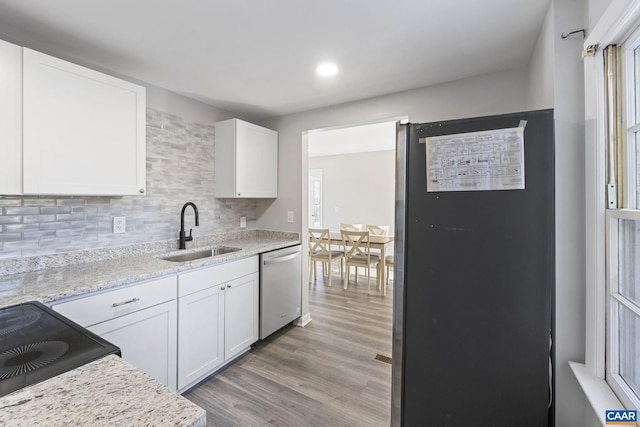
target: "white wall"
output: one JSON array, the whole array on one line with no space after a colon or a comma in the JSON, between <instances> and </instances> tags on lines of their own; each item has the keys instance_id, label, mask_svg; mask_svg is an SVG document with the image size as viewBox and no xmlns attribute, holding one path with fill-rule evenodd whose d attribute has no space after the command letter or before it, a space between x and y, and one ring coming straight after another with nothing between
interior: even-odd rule
<instances>
[{"instance_id":1,"label":"white wall","mask_svg":"<svg viewBox=\"0 0 640 427\"><path fill-rule=\"evenodd\" d=\"M309 157L309 169L322 169L323 216L322 227L334 230L339 230L340 223L360 223L365 224L388 225L393 229L394 219L395 184L395 150L367 152L330 156Z\"/></svg>"},{"instance_id":2,"label":"white wall","mask_svg":"<svg viewBox=\"0 0 640 427\"><path fill-rule=\"evenodd\" d=\"M554 24L554 7L548 6L547 13L532 56L529 63L528 109L532 110L553 108L554 102L554 79L555 75L554 62L554 43L556 38Z\"/></svg>"},{"instance_id":3,"label":"white wall","mask_svg":"<svg viewBox=\"0 0 640 427\"><path fill-rule=\"evenodd\" d=\"M526 68L492 74L355 102L280 117L265 121L261 124L279 131L279 158L278 199L258 201L258 228L300 232L306 225L301 224L303 204L306 210L306 172L303 178L302 171L307 169L306 153L307 147L302 145L302 133L311 130L354 125L386 120L407 115L412 122L423 122L497 114L525 110L527 105L526 99L527 75ZM295 211L295 220L293 224L286 223L288 210Z\"/></svg>"},{"instance_id":4,"label":"white wall","mask_svg":"<svg viewBox=\"0 0 640 427\"><path fill-rule=\"evenodd\" d=\"M581 56L583 40L580 36L562 39L557 35L584 27L583 0L554 0L554 32L556 36L555 51L555 82L554 99L556 135L556 335L556 426L586 425L576 414L584 413L586 401L568 365L568 361L584 362L585 334L585 242L585 197L584 188L585 166L584 79L583 62Z\"/></svg>"},{"instance_id":5,"label":"white wall","mask_svg":"<svg viewBox=\"0 0 640 427\"><path fill-rule=\"evenodd\" d=\"M523 69L491 74L365 100L276 118L261 124L279 131L279 197L274 200L259 200L257 204L257 228L301 232L307 228L308 163L306 131L311 130L368 123L406 116L415 123L498 114L526 110L527 105L528 71ZM308 315L308 288L303 286L302 316ZM287 224L287 211L294 211L294 224ZM307 259L303 257L303 272L308 271ZM307 251L305 238L303 240L303 251Z\"/></svg>"},{"instance_id":6,"label":"white wall","mask_svg":"<svg viewBox=\"0 0 640 427\"><path fill-rule=\"evenodd\" d=\"M203 124L212 124L216 122L236 117L233 113L225 111L209 105L157 87L146 84L146 99L147 107L151 108L181 117L187 120Z\"/></svg>"},{"instance_id":7,"label":"white wall","mask_svg":"<svg viewBox=\"0 0 640 427\"><path fill-rule=\"evenodd\" d=\"M584 163L585 159L584 136L584 85L581 53L583 40L580 35L562 39L561 34L584 28L583 0L552 0L530 64L529 108L533 109L554 107L555 124L555 166L556 184L555 189L556 219L556 291L555 295L556 327L554 342L555 348L556 426L584 426L586 421L583 416L586 405L582 392L568 365L569 361L584 362L585 310L585 268Z\"/></svg>"},{"instance_id":8,"label":"white wall","mask_svg":"<svg viewBox=\"0 0 640 427\"><path fill-rule=\"evenodd\" d=\"M585 16L585 21L587 25L587 29L592 29L596 25L597 21L601 18L607 7L611 4L613 0L586 0L587 4Z\"/></svg>"}]
</instances>

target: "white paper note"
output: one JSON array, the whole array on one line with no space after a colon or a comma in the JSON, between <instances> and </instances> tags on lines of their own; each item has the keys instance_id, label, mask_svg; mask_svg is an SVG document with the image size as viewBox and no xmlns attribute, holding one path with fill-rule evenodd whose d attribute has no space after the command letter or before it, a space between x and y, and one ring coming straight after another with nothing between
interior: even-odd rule
<instances>
[{"instance_id":1,"label":"white paper note","mask_svg":"<svg viewBox=\"0 0 640 427\"><path fill-rule=\"evenodd\" d=\"M457 134L425 138L426 150L427 192L462 191L512 190L525 188L524 161L524 127L513 128Z\"/></svg>"}]
</instances>

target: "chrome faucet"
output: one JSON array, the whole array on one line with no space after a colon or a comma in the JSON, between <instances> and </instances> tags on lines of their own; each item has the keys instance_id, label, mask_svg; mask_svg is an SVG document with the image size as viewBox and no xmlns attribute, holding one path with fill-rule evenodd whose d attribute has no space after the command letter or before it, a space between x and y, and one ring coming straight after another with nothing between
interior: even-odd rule
<instances>
[{"instance_id":1,"label":"chrome faucet","mask_svg":"<svg viewBox=\"0 0 640 427\"><path fill-rule=\"evenodd\" d=\"M195 204L191 202L188 202L183 205L181 213L181 227L179 237L179 249L186 249L185 245L186 241L193 241L192 233L192 229L190 229L189 236L184 236L186 235L184 227L184 217L186 208L189 206L193 207L195 214L195 226L199 226L199 215L198 210Z\"/></svg>"}]
</instances>

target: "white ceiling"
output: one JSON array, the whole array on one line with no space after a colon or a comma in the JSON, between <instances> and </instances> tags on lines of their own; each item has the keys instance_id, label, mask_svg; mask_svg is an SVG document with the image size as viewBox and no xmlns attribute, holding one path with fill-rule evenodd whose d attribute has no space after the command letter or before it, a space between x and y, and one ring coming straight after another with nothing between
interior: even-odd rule
<instances>
[{"instance_id":1,"label":"white ceiling","mask_svg":"<svg viewBox=\"0 0 640 427\"><path fill-rule=\"evenodd\" d=\"M395 150L396 136L396 121L387 122L314 132L308 133L308 152L309 157L315 157L377 151Z\"/></svg>"},{"instance_id":2,"label":"white ceiling","mask_svg":"<svg viewBox=\"0 0 640 427\"><path fill-rule=\"evenodd\" d=\"M107 70L188 96L226 110L253 117L278 116L503 70L525 67L528 63L543 21L549 0L210 0L120 0L98 1L76 0L0 0L0 38L94 68ZM315 66L325 60L335 61L341 71L332 79L316 77Z\"/></svg>"}]
</instances>

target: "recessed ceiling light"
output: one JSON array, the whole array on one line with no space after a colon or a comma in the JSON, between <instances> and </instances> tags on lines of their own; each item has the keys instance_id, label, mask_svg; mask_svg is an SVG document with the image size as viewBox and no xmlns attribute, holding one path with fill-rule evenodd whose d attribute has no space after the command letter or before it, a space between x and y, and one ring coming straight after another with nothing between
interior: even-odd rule
<instances>
[{"instance_id":1,"label":"recessed ceiling light","mask_svg":"<svg viewBox=\"0 0 640 427\"><path fill-rule=\"evenodd\" d=\"M336 74L338 70L337 66L333 63L324 63L319 65L316 69L317 74L321 76L332 76Z\"/></svg>"}]
</instances>

